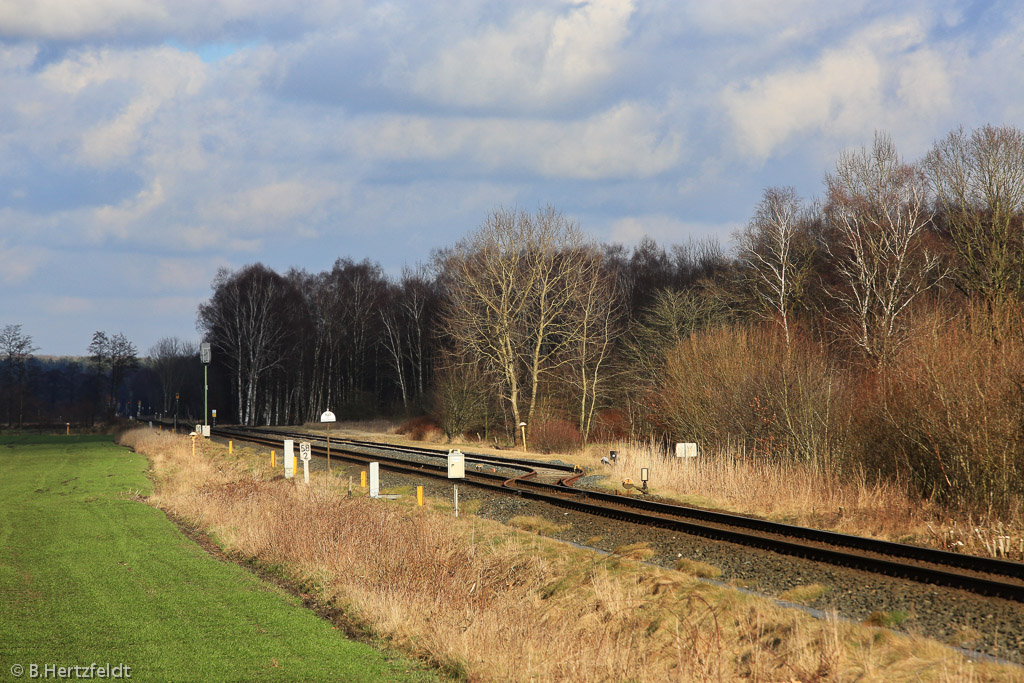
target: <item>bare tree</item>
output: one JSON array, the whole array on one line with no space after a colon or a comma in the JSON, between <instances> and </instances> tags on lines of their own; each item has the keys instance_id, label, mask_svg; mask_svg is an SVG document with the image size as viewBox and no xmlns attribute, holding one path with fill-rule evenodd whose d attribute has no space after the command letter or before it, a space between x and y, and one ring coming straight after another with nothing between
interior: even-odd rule
<instances>
[{"instance_id":1,"label":"bare tree","mask_svg":"<svg viewBox=\"0 0 1024 683\"><path fill-rule=\"evenodd\" d=\"M259 381L283 362L289 332L285 319L281 314L287 295L287 284L282 277L260 264L254 264L234 273L221 268L213 283L214 293L209 302L200 306L198 314L198 325L207 339L229 359L236 384L239 420L242 424L253 425L258 419L257 393Z\"/></svg>"},{"instance_id":2,"label":"bare tree","mask_svg":"<svg viewBox=\"0 0 1024 683\"><path fill-rule=\"evenodd\" d=\"M196 343L183 341L176 337L165 337L157 342L149 351L149 361L151 366L156 373L161 383L162 411L167 414L171 409L171 401L174 395L180 391L185 381L189 368L189 364L198 355L198 347Z\"/></svg>"},{"instance_id":3,"label":"bare tree","mask_svg":"<svg viewBox=\"0 0 1024 683\"><path fill-rule=\"evenodd\" d=\"M835 300L850 316L845 322L852 340L869 358L880 360L888 357L901 341L901 322L908 306L937 281L938 259L924 248L922 239L931 217L925 206L925 181L920 169L902 162L889 136L878 132L871 148L845 152L839 157L835 173L827 175L828 203L826 210L832 233L825 246L841 283L834 293Z\"/></svg>"},{"instance_id":4,"label":"bare tree","mask_svg":"<svg viewBox=\"0 0 1024 683\"><path fill-rule=\"evenodd\" d=\"M518 210L496 209L476 232L435 257L446 294L443 313L446 337L474 362L493 369L502 395L516 424L524 421L531 425L536 410L541 377L565 363L574 323L567 312L587 273L588 253L578 226L549 206L533 215Z\"/></svg>"},{"instance_id":5,"label":"bare tree","mask_svg":"<svg viewBox=\"0 0 1024 683\"><path fill-rule=\"evenodd\" d=\"M93 339L88 349L94 367L99 375L106 375L108 379L107 408L110 413L116 411L118 403L118 393L128 373L140 366L136 347L122 332L109 337L104 331L98 331L93 334Z\"/></svg>"},{"instance_id":6,"label":"bare tree","mask_svg":"<svg viewBox=\"0 0 1024 683\"><path fill-rule=\"evenodd\" d=\"M33 352L37 350L33 343L31 336L24 333L20 324L10 324L4 326L0 332L0 356L3 362L5 384L7 391L7 420L9 426L13 425L13 409L17 404L18 422L19 429L23 423L25 398L27 387L28 364Z\"/></svg>"},{"instance_id":7,"label":"bare tree","mask_svg":"<svg viewBox=\"0 0 1024 683\"><path fill-rule=\"evenodd\" d=\"M967 294L977 294L989 301L998 301L1020 291L1024 271L1024 133L1012 126L995 127L987 125L968 134L961 127L937 142L926 158L925 165L931 185L939 202L951 239L951 245L958 257L956 285Z\"/></svg>"},{"instance_id":8,"label":"bare tree","mask_svg":"<svg viewBox=\"0 0 1024 683\"><path fill-rule=\"evenodd\" d=\"M579 408L578 419L579 433L586 444L593 425L595 411L605 391L604 385L609 377L608 367L614 346L614 342L620 330L620 320L622 313L621 297L617 289L614 275L603 268L602 253L596 249L589 249L580 263L582 267L576 294L571 301L569 313L575 324L570 334L571 342L568 351L570 358L568 378L575 389Z\"/></svg>"},{"instance_id":9,"label":"bare tree","mask_svg":"<svg viewBox=\"0 0 1024 683\"><path fill-rule=\"evenodd\" d=\"M766 189L751 222L737 234L738 256L760 309L776 320L783 329L787 348L790 344L790 322L792 308L810 271L810 261L799 243L801 201L792 187L779 188L775 187Z\"/></svg>"},{"instance_id":10,"label":"bare tree","mask_svg":"<svg viewBox=\"0 0 1024 683\"><path fill-rule=\"evenodd\" d=\"M388 284L385 300L379 311L382 330L381 340L387 363L391 367L403 401L403 406L407 408L411 396L422 397L424 392L429 328L428 315L432 310L435 299L434 289L423 273L404 269L400 283Z\"/></svg>"}]
</instances>

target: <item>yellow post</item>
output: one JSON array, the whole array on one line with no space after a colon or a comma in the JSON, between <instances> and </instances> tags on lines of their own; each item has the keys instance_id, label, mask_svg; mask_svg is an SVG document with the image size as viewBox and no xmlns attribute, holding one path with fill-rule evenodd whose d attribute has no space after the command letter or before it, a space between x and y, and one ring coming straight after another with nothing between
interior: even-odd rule
<instances>
[{"instance_id":1,"label":"yellow post","mask_svg":"<svg viewBox=\"0 0 1024 683\"><path fill-rule=\"evenodd\" d=\"M297 457L293 455L293 472L297 472Z\"/></svg>"},{"instance_id":2,"label":"yellow post","mask_svg":"<svg viewBox=\"0 0 1024 683\"><path fill-rule=\"evenodd\" d=\"M271 453L271 464L272 468L276 468L276 455L274 450L272 450Z\"/></svg>"},{"instance_id":3,"label":"yellow post","mask_svg":"<svg viewBox=\"0 0 1024 683\"><path fill-rule=\"evenodd\" d=\"M418 506L423 506L423 486L417 486L417 502Z\"/></svg>"},{"instance_id":4,"label":"yellow post","mask_svg":"<svg viewBox=\"0 0 1024 683\"><path fill-rule=\"evenodd\" d=\"M229 454L233 454L233 441L229 440Z\"/></svg>"},{"instance_id":5,"label":"yellow post","mask_svg":"<svg viewBox=\"0 0 1024 683\"><path fill-rule=\"evenodd\" d=\"M364 469L364 471L361 471L361 487L366 489L367 485L367 473Z\"/></svg>"}]
</instances>

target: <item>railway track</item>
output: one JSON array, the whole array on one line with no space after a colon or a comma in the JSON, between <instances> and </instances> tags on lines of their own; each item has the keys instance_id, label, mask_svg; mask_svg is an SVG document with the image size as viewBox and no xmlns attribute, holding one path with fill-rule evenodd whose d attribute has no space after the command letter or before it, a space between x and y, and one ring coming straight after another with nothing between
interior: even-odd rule
<instances>
[{"instance_id":1,"label":"railway track","mask_svg":"<svg viewBox=\"0 0 1024 683\"><path fill-rule=\"evenodd\" d=\"M572 486L584 473L571 465L466 452L466 483L596 515L718 540L922 583L940 585L1016 602L1024 602L1024 563L980 557L783 524L760 519ZM377 461L387 470L447 479L446 451L340 438L331 439L331 457L361 464ZM268 429L217 428L215 435L280 447L285 438L310 441L314 454L326 455L325 439L308 434Z\"/></svg>"}]
</instances>

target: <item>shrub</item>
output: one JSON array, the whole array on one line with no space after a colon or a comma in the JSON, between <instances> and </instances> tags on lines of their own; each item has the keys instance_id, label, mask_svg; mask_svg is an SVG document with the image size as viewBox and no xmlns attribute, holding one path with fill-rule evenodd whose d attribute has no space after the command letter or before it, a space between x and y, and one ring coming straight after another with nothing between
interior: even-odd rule
<instances>
[{"instance_id":1,"label":"shrub","mask_svg":"<svg viewBox=\"0 0 1024 683\"><path fill-rule=\"evenodd\" d=\"M959 507L985 511L1009 511L1018 505L1024 492L1024 447L1024 342L1021 338L1021 309L1019 305L989 307L973 305L953 319L937 310L929 313L884 377L881 387L886 417L890 427L896 466L908 471L922 492Z\"/></svg>"},{"instance_id":2,"label":"shrub","mask_svg":"<svg viewBox=\"0 0 1024 683\"><path fill-rule=\"evenodd\" d=\"M661 430L676 440L701 442L702 446L713 448L738 442L755 454L768 457L790 457L807 461L828 461L841 450L845 436L844 422L838 413L843 390L840 374L820 347L805 341L796 333L789 347L772 326L730 325L691 335L668 352L661 381L647 398Z\"/></svg>"},{"instance_id":3,"label":"shrub","mask_svg":"<svg viewBox=\"0 0 1024 683\"><path fill-rule=\"evenodd\" d=\"M420 416L406 421L395 430L395 433L407 436L414 441L434 441L439 440L442 432L436 421L431 416Z\"/></svg>"},{"instance_id":4,"label":"shrub","mask_svg":"<svg viewBox=\"0 0 1024 683\"><path fill-rule=\"evenodd\" d=\"M591 435L591 441L600 442L611 442L627 439L630 435L630 427L628 417L624 411L616 409L604 409L597 411Z\"/></svg>"},{"instance_id":5,"label":"shrub","mask_svg":"<svg viewBox=\"0 0 1024 683\"><path fill-rule=\"evenodd\" d=\"M555 418L550 418L537 423L530 433L528 445L534 449L544 453L567 453L577 450L581 444L581 436L578 428L566 420Z\"/></svg>"}]
</instances>

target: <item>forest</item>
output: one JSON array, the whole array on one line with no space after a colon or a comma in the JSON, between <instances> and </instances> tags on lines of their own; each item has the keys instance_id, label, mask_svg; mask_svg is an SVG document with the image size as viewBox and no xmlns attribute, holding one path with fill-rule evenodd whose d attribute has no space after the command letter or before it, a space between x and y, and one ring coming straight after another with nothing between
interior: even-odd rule
<instances>
[{"instance_id":1,"label":"forest","mask_svg":"<svg viewBox=\"0 0 1024 683\"><path fill-rule=\"evenodd\" d=\"M259 263L217 273L209 300L198 306L197 330L213 348L210 392L221 421L249 424L295 424L312 421L329 408L341 419L400 416L444 435L508 445L525 435L533 449L563 451L614 439L694 441L707 453L726 447L747 456L909 481L923 496L963 509L1018 512L1024 487L1024 225L1024 133L1010 126L952 130L917 161L904 161L889 136L879 132L870 144L841 153L825 179L821 198L805 198L783 185L768 188L727 250L712 238L662 245L646 238L633 247L598 243L556 208L495 207L463 240L434 252L426 262L390 278L377 263L339 258L328 272L311 273L298 267L281 273ZM184 381L194 405L196 347L169 337L131 376L151 373L147 398L165 412ZM6 420L24 387L15 354L3 355Z\"/></svg>"}]
</instances>

